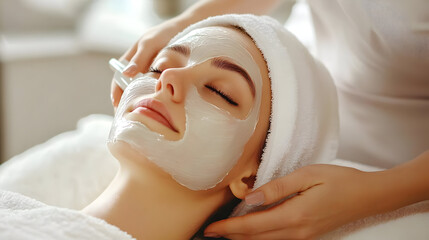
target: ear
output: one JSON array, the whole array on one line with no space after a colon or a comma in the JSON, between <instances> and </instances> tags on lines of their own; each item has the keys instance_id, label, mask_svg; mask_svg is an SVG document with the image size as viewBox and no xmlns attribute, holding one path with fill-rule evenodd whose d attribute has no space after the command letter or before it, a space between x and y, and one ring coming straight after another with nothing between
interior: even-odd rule
<instances>
[{"instance_id":1,"label":"ear","mask_svg":"<svg viewBox=\"0 0 429 240\"><path fill-rule=\"evenodd\" d=\"M234 196L240 199L244 199L245 196L252 191L253 186L256 178L256 174L259 166L258 161L257 161L259 157L255 157L257 158L252 158L246 165L243 171L235 178L231 181L229 185L230 189Z\"/></svg>"}]
</instances>

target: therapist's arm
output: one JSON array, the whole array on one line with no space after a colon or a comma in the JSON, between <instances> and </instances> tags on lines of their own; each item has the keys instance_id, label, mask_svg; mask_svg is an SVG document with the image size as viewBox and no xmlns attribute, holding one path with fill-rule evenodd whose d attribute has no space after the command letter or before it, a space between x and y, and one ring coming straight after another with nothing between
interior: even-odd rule
<instances>
[{"instance_id":1,"label":"therapist's arm","mask_svg":"<svg viewBox=\"0 0 429 240\"><path fill-rule=\"evenodd\" d=\"M181 14L158 25L148 30L121 58L129 61L130 63L123 73L127 76L132 77L139 72L146 72L153 59L162 48L178 33L188 26L199 21L211 16L233 13L237 13L241 14L248 13L259 15L268 13L280 4L280 0L202 0L197 2ZM118 106L122 91L113 79L111 87L111 99L114 107Z\"/></svg>"},{"instance_id":2,"label":"therapist's arm","mask_svg":"<svg viewBox=\"0 0 429 240\"><path fill-rule=\"evenodd\" d=\"M384 181L384 183L387 187L386 192L392 199L386 202L385 210L391 210L414 203L425 200L429 200L429 151L426 151L415 159L411 161L407 162L389 170L382 172Z\"/></svg>"},{"instance_id":3,"label":"therapist's arm","mask_svg":"<svg viewBox=\"0 0 429 240\"><path fill-rule=\"evenodd\" d=\"M292 194L297 194L274 208L240 217L232 218L213 223L206 228L205 233L210 236L222 236L232 239L312 239L318 237L347 223L369 216L390 211L418 202L429 199L429 150L414 159L391 169L377 172L364 172L351 168L328 165L311 165L300 169L282 178L272 181L254 191L254 195L246 197L246 202L267 205L278 201Z\"/></svg>"}]
</instances>

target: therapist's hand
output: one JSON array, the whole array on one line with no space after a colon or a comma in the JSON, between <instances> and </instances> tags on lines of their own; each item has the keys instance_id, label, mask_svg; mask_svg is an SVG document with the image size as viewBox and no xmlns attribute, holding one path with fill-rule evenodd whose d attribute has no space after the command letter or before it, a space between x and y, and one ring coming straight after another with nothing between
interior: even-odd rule
<instances>
[{"instance_id":1,"label":"therapist's hand","mask_svg":"<svg viewBox=\"0 0 429 240\"><path fill-rule=\"evenodd\" d=\"M185 27L181 26L178 20L171 19L146 31L142 37L120 58L121 60L125 59L130 62L130 63L123 72L124 76L133 77L139 72L146 73L154 58L161 49L167 45L171 38ZM112 105L116 108L118 105L123 92L123 90L118 86L114 80L112 80L111 87L111 95Z\"/></svg>"},{"instance_id":2,"label":"therapist's hand","mask_svg":"<svg viewBox=\"0 0 429 240\"><path fill-rule=\"evenodd\" d=\"M292 194L296 195L277 206L264 211L249 214L244 216L226 219L212 224L205 229L205 233L209 236L221 236L231 239L259 239L263 240L280 239L312 239L349 222L374 214L378 211L375 203L380 195L383 187L378 180L377 173L364 172L351 168L329 165L318 164L304 167L284 177L273 181L262 186L246 197L246 203L267 205L278 201Z\"/></svg>"}]
</instances>

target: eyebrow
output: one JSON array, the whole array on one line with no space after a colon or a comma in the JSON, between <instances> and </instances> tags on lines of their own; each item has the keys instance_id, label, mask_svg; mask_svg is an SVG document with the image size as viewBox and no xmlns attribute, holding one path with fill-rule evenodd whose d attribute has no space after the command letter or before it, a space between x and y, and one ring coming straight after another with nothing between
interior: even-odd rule
<instances>
[{"instance_id":1,"label":"eyebrow","mask_svg":"<svg viewBox=\"0 0 429 240\"><path fill-rule=\"evenodd\" d=\"M255 96L255 87L252 80L246 70L234 63L225 59L219 57L215 57L211 62L212 66L223 69L236 72L238 73L245 79L249 86L251 90L252 95ZM190 49L188 46L184 45L176 44L177 45L172 45L165 48L165 50L171 50L179 53L185 56L189 56L190 54Z\"/></svg>"},{"instance_id":2,"label":"eyebrow","mask_svg":"<svg viewBox=\"0 0 429 240\"><path fill-rule=\"evenodd\" d=\"M172 45L167 47L166 46L165 50L171 50L179 53L185 56L189 56L190 54L190 48L188 46L182 45Z\"/></svg>"},{"instance_id":3,"label":"eyebrow","mask_svg":"<svg viewBox=\"0 0 429 240\"><path fill-rule=\"evenodd\" d=\"M218 58L214 58L211 62L212 66L223 69L236 72L238 73L245 79L249 86L251 90L253 96L255 96L255 87L252 80L247 72L243 68L236 64L223 58L217 57Z\"/></svg>"}]
</instances>

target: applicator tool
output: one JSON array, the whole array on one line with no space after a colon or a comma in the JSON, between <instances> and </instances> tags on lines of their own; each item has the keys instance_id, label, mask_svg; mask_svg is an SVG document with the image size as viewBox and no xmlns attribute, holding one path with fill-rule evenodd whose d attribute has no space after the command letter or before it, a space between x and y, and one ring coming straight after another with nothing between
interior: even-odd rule
<instances>
[{"instance_id":1,"label":"applicator tool","mask_svg":"<svg viewBox=\"0 0 429 240\"><path fill-rule=\"evenodd\" d=\"M122 74L122 73L129 62L125 60L120 61L114 58L113 58L109 60L109 65L112 71L114 71L114 79L121 89L123 90L135 79L143 76L143 74L141 73L136 74L133 78L127 77Z\"/></svg>"}]
</instances>

